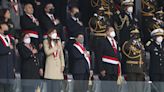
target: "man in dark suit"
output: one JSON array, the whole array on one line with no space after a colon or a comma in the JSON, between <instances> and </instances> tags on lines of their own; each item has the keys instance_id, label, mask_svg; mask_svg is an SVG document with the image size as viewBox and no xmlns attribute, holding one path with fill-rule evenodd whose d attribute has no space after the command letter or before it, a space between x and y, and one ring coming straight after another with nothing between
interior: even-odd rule
<instances>
[{"instance_id":1,"label":"man in dark suit","mask_svg":"<svg viewBox=\"0 0 164 92\"><path fill-rule=\"evenodd\" d=\"M58 18L56 18L55 13L55 8L53 4L51 3L47 3L44 8L44 12L42 16L41 17L40 22L41 26L44 31L44 35L46 36L47 31L53 28L56 28L59 35L63 43L65 40L64 31L63 30L63 26Z\"/></svg>"},{"instance_id":2,"label":"man in dark suit","mask_svg":"<svg viewBox=\"0 0 164 92\"><path fill-rule=\"evenodd\" d=\"M90 71L91 65L89 50L88 52L84 46L84 37L82 33L81 33L77 35L75 39L76 41L73 45L73 47L71 49L71 72L75 81L75 88L74 86L75 90L74 88L75 91L73 92L86 92L88 87L88 83Z\"/></svg>"},{"instance_id":3,"label":"man in dark suit","mask_svg":"<svg viewBox=\"0 0 164 92\"><path fill-rule=\"evenodd\" d=\"M42 47L42 43L41 45L42 41L42 33L38 19L33 15L34 11L32 4L28 3L26 4L25 4L24 8L24 12L25 12L23 16L21 16L21 20L20 20L22 31L29 34L31 38L32 42L38 50L39 49Z\"/></svg>"},{"instance_id":4,"label":"man in dark suit","mask_svg":"<svg viewBox=\"0 0 164 92\"><path fill-rule=\"evenodd\" d=\"M119 80L121 76L121 70L120 57L119 48L115 39L113 38L116 36L114 28L112 26L108 26L106 29L106 33L107 37L101 40L99 55L98 56L100 64L100 71L99 69L100 75L100 79L103 80L117 81L119 84L120 80ZM102 91L105 92L109 91L110 90L112 92L117 92L118 90L116 83L115 82L110 86L112 87L106 86L111 84L112 83L105 84L107 83L102 83Z\"/></svg>"},{"instance_id":5,"label":"man in dark suit","mask_svg":"<svg viewBox=\"0 0 164 92\"><path fill-rule=\"evenodd\" d=\"M15 57L13 43L11 42L13 42L10 36L9 35L5 35L8 30L8 28L7 24L3 23L0 23L0 92L12 92L13 90L12 91L12 86L10 85L11 81L11 79L15 78L14 77L15 67L15 59L16 59Z\"/></svg>"},{"instance_id":6,"label":"man in dark suit","mask_svg":"<svg viewBox=\"0 0 164 92\"><path fill-rule=\"evenodd\" d=\"M76 34L80 32L83 33L84 33L84 29L85 29L82 22L80 20L80 13L79 8L75 5L73 5L69 7L69 13L67 18L67 22L68 34L70 37L75 37Z\"/></svg>"}]
</instances>

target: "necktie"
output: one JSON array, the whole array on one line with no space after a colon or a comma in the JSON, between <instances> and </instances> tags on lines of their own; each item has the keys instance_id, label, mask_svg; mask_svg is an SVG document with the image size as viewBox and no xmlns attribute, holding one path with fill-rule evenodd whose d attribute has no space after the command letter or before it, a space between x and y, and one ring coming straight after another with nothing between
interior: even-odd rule
<instances>
[{"instance_id":1,"label":"necktie","mask_svg":"<svg viewBox=\"0 0 164 92\"><path fill-rule=\"evenodd\" d=\"M30 17L35 24L37 21L37 19L32 15L30 15Z\"/></svg>"},{"instance_id":2,"label":"necktie","mask_svg":"<svg viewBox=\"0 0 164 92\"><path fill-rule=\"evenodd\" d=\"M114 50L115 54L117 54L117 50L115 44L114 45L114 40L112 38L112 46Z\"/></svg>"},{"instance_id":3,"label":"necktie","mask_svg":"<svg viewBox=\"0 0 164 92\"><path fill-rule=\"evenodd\" d=\"M54 16L52 14L50 17L51 21L54 21Z\"/></svg>"}]
</instances>

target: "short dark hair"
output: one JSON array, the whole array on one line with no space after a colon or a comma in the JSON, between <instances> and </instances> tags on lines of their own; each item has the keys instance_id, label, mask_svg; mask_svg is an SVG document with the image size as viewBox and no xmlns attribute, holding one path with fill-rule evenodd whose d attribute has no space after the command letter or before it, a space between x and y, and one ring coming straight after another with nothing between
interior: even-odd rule
<instances>
[{"instance_id":1,"label":"short dark hair","mask_svg":"<svg viewBox=\"0 0 164 92\"><path fill-rule=\"evenodd\" d=\"M107 26L106 26L105 31L106 33L109 29L110 28L115 28L113 26L109 25Z\"/></svg>"},{"instance_id":2,"label":"short dark hair","mask_svg":"<svg viewBox=\"0 0 164 92\"><path fill-rule=\"evenodd\" d=\"M76 33L75 38L76 38L80 35L85 35L81 32L77 32L79 33Z\"/></svg>"}]
</instances>

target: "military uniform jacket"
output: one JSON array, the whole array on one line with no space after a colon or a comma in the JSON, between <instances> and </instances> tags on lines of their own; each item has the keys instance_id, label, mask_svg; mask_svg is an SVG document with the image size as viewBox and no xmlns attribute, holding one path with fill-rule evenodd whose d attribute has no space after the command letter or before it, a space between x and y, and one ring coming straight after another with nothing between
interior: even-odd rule
<instances>
[{"instance_id":1,"label":"military uniform jacket","mask_svg":"<svg viewBox=\"0 0 164 92\"><path fill-rule=\"evenodd\" d=\"M126 73L141 73L145 72L144 57L144 48L142 44L140 43L139 42L140 46L136 45L138 44L132 45L132 42L130 42L131 40L130 41L126 41L123 46L122 48L124 55L125 53L126 59Z\"/></svg>"},{"instance_id":2,"label":"military uniform jacket","mask_svg":"<svg viewBox=\"0 0 164 92\"><path fill-rule=\"evenodd\" d=\"M152 41L151 44L146 47L146 50L150 52L150 62L149 73L152 74L164 74L164 42L162 42L162 47L159 47L161 46L156 43L157 42Z\"/></svg>"}]
</instances>

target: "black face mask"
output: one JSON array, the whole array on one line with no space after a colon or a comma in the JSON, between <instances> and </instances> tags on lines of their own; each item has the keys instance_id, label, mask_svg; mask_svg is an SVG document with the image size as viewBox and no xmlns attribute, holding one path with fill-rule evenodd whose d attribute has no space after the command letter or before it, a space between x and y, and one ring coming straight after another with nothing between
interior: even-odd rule
<instances>
[{"instance_id":1,"label":"black face mask","mask_svg":"<svg viewBox=\"0 0 164 92\"><path fill-rule=\"evenodd\" d=\"M138 34L131 34L132 39L139 39L140 37L140 35Z\"/></svg>"},{"instance_id":2,"label":"black face mask","mask_svg":"<svg viewBox=\"0 0 164 92\"><path fill-rule=\"evenodd\" d=\"M80 13L76 13L75 12L74 17L79 18L80 18Z\"/></svg>"},{"instance_id":3,"label":"black face mask","mask_svg":"<svg viewBox=\"0 0 164 92\"><path fill-rule=\"evenodd\" d=\"M8 31L4 31L4 35L6 35L10 34L10 33L9 29Z\"/></svg>"},{"instance_id":4,"label":"black face mask","mask_svg":"<svg viewBox=\"0 0 164 92\"><path fill-rule=\"evenodd\" d=\"M54 9L50 9L50 13L49 11L50 14L55 14L55 10Z\"/></svg>"}]
</instances>

